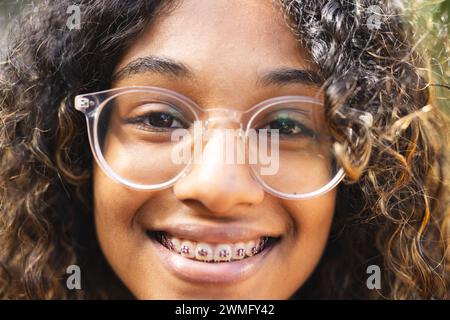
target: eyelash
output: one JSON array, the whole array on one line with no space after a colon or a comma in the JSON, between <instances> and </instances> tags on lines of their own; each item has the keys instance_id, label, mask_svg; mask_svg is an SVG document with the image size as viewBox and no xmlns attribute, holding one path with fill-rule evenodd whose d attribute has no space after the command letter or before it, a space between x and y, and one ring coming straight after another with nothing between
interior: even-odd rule
<instances>
[{"instance_id":1,"label":"eyelash","mask_svg":"<svg viewBox=\"0 0 450 320\"><path fill-rule=\"evenodd\" d=\"M279 134L285 137L294 137L299 136L311 138L315 138L318 134L313 130L309 128L305 125L291 118L280 118L271 121L266 124L265 126L269 126L273 123L277 121L283 120L287 120L294 123L296 127L298 127L300 131L299 133L289 134L284 134L279 128ZM265 129L267 129L265 127L263 128L258 128L258 130Z\"/></svg>"},{"instance_id":2,"label":"eyelash","mask_svg":"<svg viewBox=\"0 0 450 320\"><path fill-rule=\"evenodd\" d=\"M188 127L185 122L186 121L181 120L177 117L168 112L157 111L153 111L146 114L129 119L126 120L126 123L136 125L136 128L147 131L153 132L157 131L158 132L166 132L175 129L183 128L187 128ZM148 122L150 116L155 115L155 114L168 115L172 118L173 118L173 121L176 121L182 125L172 128L168 128L155 126L150 123L145 123Z\"/></svg>"}]
</instances>

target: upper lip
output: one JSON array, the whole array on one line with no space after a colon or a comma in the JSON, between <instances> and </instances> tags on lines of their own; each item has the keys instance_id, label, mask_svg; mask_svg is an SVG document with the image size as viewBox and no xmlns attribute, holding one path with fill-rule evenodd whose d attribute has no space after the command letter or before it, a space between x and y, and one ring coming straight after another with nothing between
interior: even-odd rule
<instances>
[{"instance_id":1,"label":"upper lip","mask_svg":"<svg viewBox=\"0 0 450 320\"><path fill-rule=\"evenodd\" d=\"M280 235L274 233L255 228L251 228L240 226L211 226L195 224L176 224L152 230L153 231L160 231L168 233L172 236L182 239L192 240L198 242L221 243L230 243L243 242L258 239L262 237L277 237Z\"/></svg>"}]
</instances>

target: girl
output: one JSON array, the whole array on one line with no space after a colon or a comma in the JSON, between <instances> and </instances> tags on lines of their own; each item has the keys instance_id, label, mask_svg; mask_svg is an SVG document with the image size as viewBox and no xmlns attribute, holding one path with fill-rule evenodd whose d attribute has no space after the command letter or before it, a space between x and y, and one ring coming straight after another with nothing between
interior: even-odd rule
<instances>
[{"instance_id":1,"label":"girl","mask_svg":"<svg viewBox=\"0 0 450 320\"><path fill-rule=\"evenodd\" d=\"M427 79L419 74L421 62L397 9L390 1L303 1L217 0L67 1L44 1L23 17L15 31L1 72L0 93L0 222L0 297L13 299L94 298L185 299L209 298L250 299L332 298L444 299L448 297L448 248L447 119L434 107ZM263 175L263 163L222 163L215 160L227 129L246 128L239 138L247 142L251 132L270 132L278 151L278 167L274 173ZM203 162L173 162L173 152L197 144L199 139L171 140L176 129L191 134L195 123L218 130L203 143ZM81 285L77 290L66 284L73 264L79 266ZM68 7L75 5L80 10L79 25L68 29ZM371 24L371 5L376 5L386 15L380 24Z\"/></svg>"}]
</instances>

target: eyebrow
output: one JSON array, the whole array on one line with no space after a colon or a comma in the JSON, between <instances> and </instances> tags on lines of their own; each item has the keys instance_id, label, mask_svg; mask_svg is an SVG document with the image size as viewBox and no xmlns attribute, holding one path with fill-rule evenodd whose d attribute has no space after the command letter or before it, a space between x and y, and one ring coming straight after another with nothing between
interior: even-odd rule
<instances>
[{"instance_id":1,"label":"eyebrow","mask_svg":"<svg viewBox=\"0 0 450 320\"><path fill-rule=\"evenodd\" d=\"M195 78L193 71L186 65L181 62L165 57L151 56L145 56L147 57L138 58L132 61L113 75L112 82L116 82L123 79L137 74L154 73L171 77L191 79ZM272 85L281 86L289 84L300 84L321 86L324 80L319 75L319 74L311 70L285 67L264 72L257 80L258 85L268 86Z\"/></svg>"},{"instance_id":2,"label":"eyebrow","mask_svg":"<svg viewBox=\"0 0 450 320\"><path fill-rule=\"evenodd\" d=\"M162 75L179 77L188 78L193 78L193 72L184 64L165 57L147 56L148 57L138 58L132 61L113 75L112 79L114 83L115 82L123 79L132 75L146 73L158 73Z\"/></svg>"},{"instance_id":3,"label":"eyebrow","mask_svg":"<svg viewBox=\"0 0 450 320\"><path fill-rule=\"evenodd\" d=\"M293 83L297 83L307 85L315 85L320 86L323 84L323 80L318 73L310 70L291 68L281 68L266 72L257 82L261 84L266 86L271 85L275 85L280 86Z\"/></svg>"}]
</instances>

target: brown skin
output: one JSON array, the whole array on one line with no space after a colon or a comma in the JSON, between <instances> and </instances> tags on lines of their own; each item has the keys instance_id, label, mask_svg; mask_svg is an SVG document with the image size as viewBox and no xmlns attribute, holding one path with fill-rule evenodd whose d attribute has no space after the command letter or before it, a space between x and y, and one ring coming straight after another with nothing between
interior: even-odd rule
<instances>
[{"instance_id":1,"label":"brown skin","mask_svg":"<svg viewBox=\"0 0 450 320\"><path fill-rule=\"evenodd\" d=\"M177 182L174 187L156 192L135 191L112 181L96 165L94 171L95 218L100 245L108 261L119 277L138 299L195 299L202 298L253 299L287 299L306 281L315 268L325 247L335 207L335 190L310 200L296 201L279 199L263 191L242 166L218 166L206 174L198 164L187 176ZM300 84L291 84L283 86L261 86L256 83L257 76L267 70L283 67L293 67L301 69L313 69L275 5L268 1L187 0L182 2L168 15L157 19L137 40L129 49L117 67L118 71L136 58L151 55L165 56L182 62L195 72L195 79L189 81L150 73L134 75L115 83L114 87L137 85L160 86L182 93L205 108L221 107L244 110L266 99L283 95L320 96L317 87ZM182 280L167 271L161 263L145 233L145 228L174 223L185 222L214 226L243 225L282 235L281 241L259 270L243 281L219 286Z\"/></svg>"}]
</instances>

